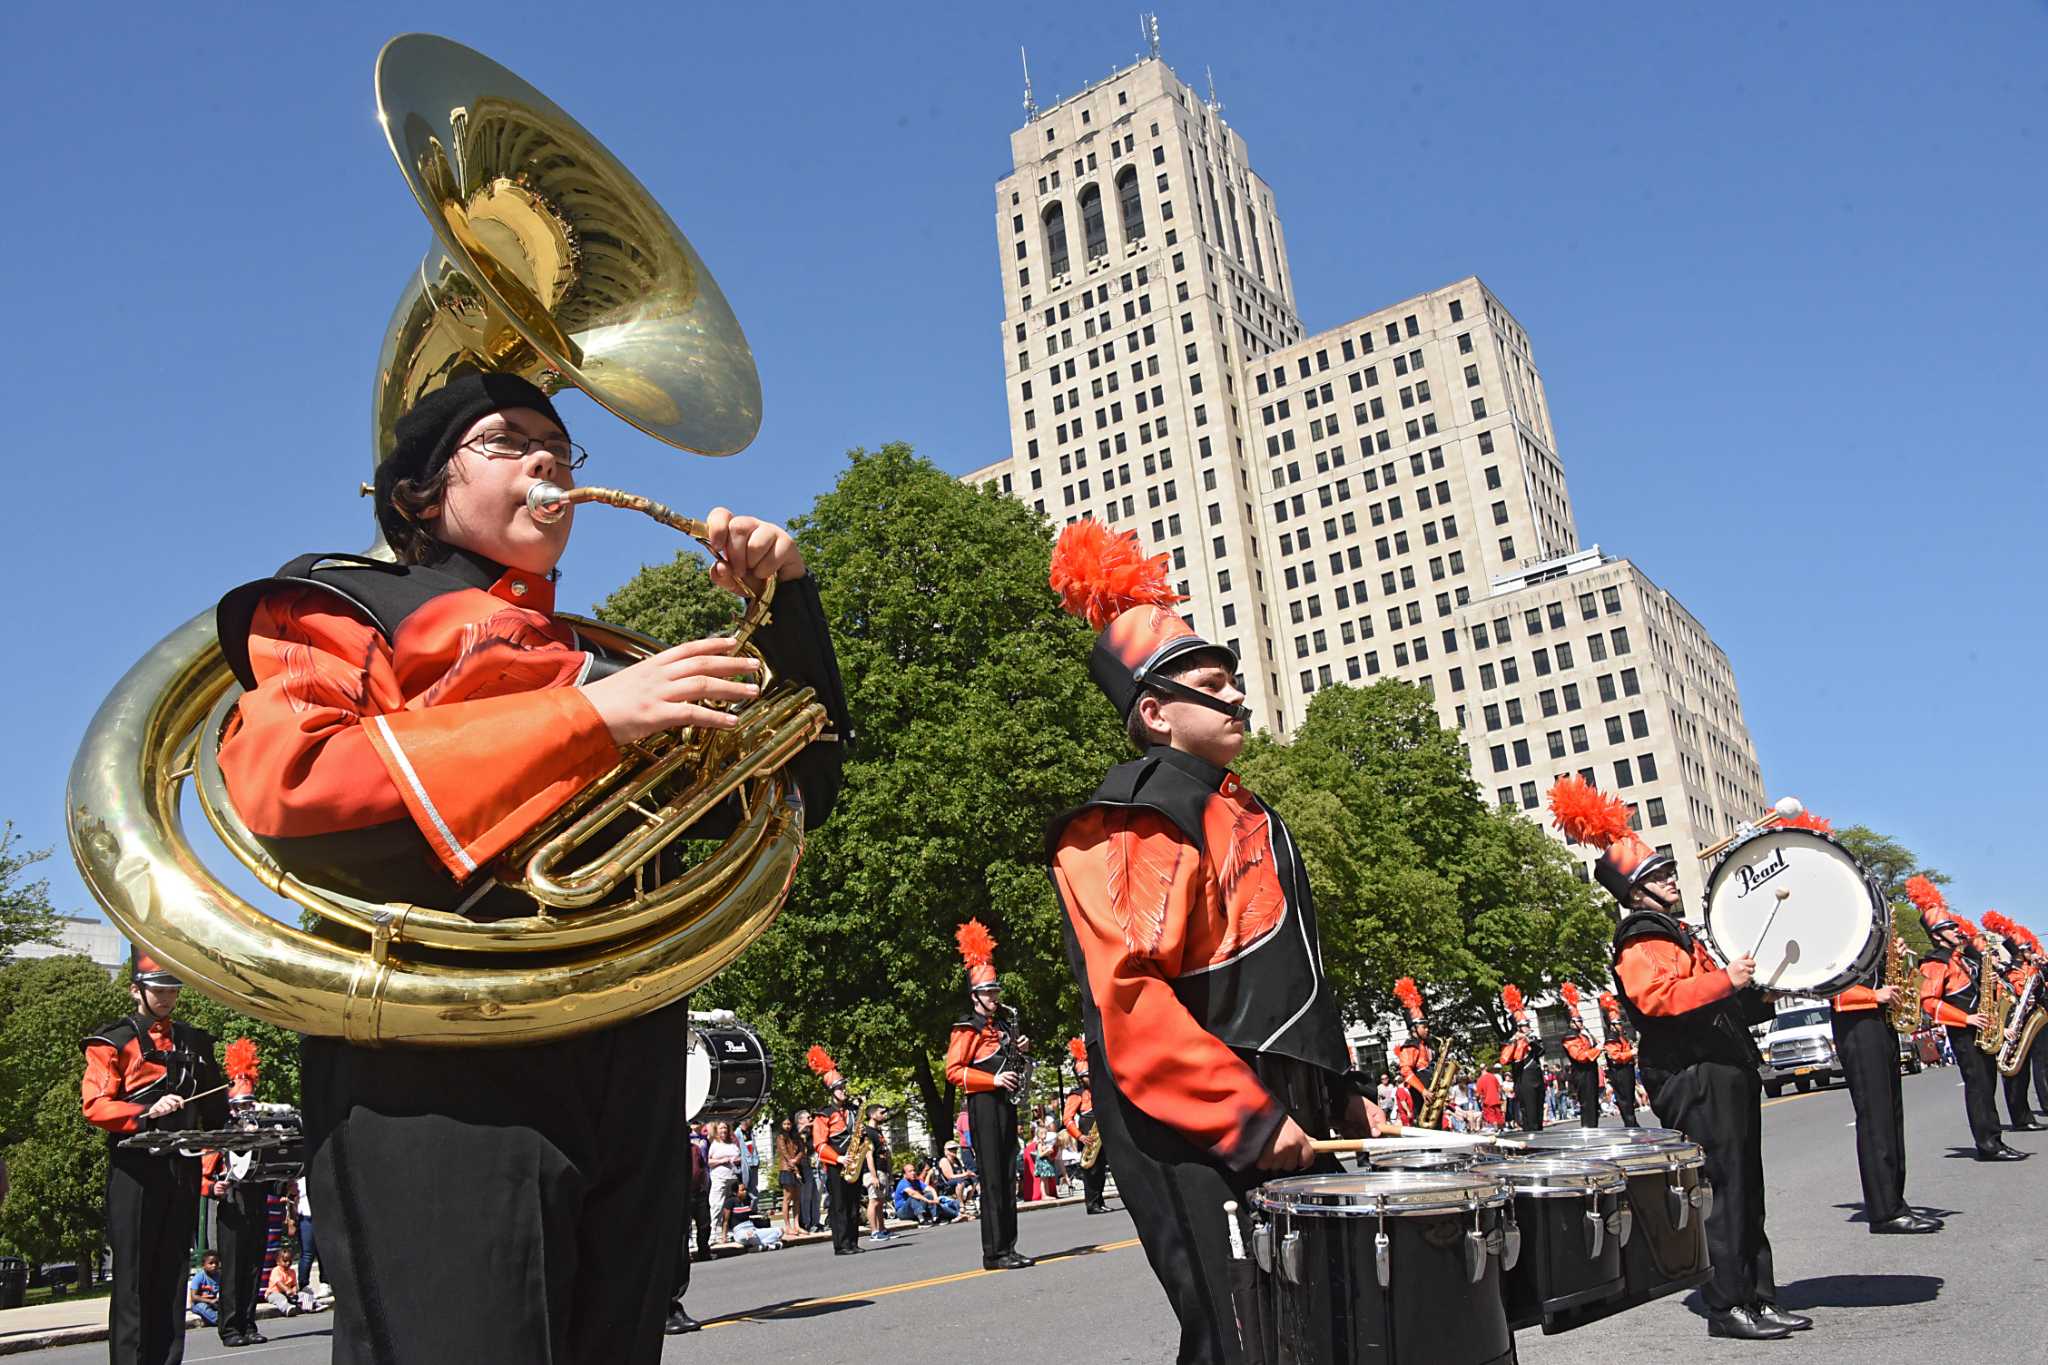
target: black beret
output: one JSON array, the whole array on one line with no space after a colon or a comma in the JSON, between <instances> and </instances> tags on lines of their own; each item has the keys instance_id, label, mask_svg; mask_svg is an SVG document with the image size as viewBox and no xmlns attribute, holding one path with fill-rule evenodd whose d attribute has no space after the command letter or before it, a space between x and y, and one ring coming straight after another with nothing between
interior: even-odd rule
<instances>
[{"instance_id":1,"label":"black beret","mask_svg":"<svg viewBox=\"0 0 2048 1365\"><path fill-rule=\"evenodd\" d=\"M567 429L545 392L518 375L469 371L462 374L418 400L394 425L395 446L378 467L375 476L375 511L386 538L396 543L406 534L406 523L396 513L391 494L397 482L429 475L446 463L464 431L483 416L515 408L533 409Z\"/></svg>"}]
</instances>

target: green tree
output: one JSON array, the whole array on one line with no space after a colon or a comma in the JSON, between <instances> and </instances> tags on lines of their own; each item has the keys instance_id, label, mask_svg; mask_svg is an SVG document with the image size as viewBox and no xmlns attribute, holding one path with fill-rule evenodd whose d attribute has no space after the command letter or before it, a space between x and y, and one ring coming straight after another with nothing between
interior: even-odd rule
<instances>
[{"instance_id":1,"label":"green tree","mask_svg":"<svg viewBox=\"0 0 2048 1365\"><path fill-rule=\"evenodd\" d=\"M5 1149L11 1185L5 1205L0 1205L0 1242L30 1261L76 1260L80 1288L87 1286L105 1234L104 1196L108 1161L106 1136L80 1118L77 1079L73 1077L55 1081L28 1104L29 1128L24 1138Z\"/></svg>"},{"instance_id":2,"label":"green tree","mask_svg":"<svg viewBox=\"0 0 2048 1365\"><path fill-rule=\"evenodd\" d=\"M919 1096L934 1134L951 1125L955 1097L939 1066L949 1024L965 1010L965 976L952 941L956 924L978 916L999 939L998 968L1043 1062L1050 1064L1078 1012L1041 845L1046 819L1082 798L1126 749L1116 720L1086 676L1089 629L1061 611L1047 584L1051 530L1018 501L968 488L897 442L874 451L854 450L838 483L791 527L820 585L856 731L846 739L845 784L830 822L812 836L786 909L766 934L696 998L698 1007L729 1007L763 1032L778 1061L774 1098L785 1111L820 1097L800 1059L810 1043L826 1044L859 1090L904 1087ZM599 607L599 614L669 641L707 634L731 615L693 554L645 571Z\"/></svg>"},{"instance_id":3,"label":"green tree","mask_svg":"<svg viewBox=\"0 0 2048 1365\"><path fill-rule=\"evenodd\" d=\"M1834 838L1858 860L1876 879L1886 903L1894 908L1894 925L1912 953L1923 956L1932 947L1916 909L1905 896L1904 885L1914 875L1924 876L1938 885L1946 885L1952 879L1935 869L1921 866L1916 855L1897 840L1862 825L1853 825L1834 831Z\"/></svg>"},{"instance_id":4,"label":"green tree","mask_svg":"<svg viewBox=\"0 0 2048 1365\"><path fill-rule=\"evenodd\" d=\"M50 850L18 851L19 838L9 820L0 826L0 962L10 957L18 946L25 944L57 945L62 921L50 900L47 878L23 881L26 872L50 856Z\"/></svg>"},{"instance_id":5,"label":"green tree","mask_svg":"<svg viewBox=\"0 0 2048 1365\"><path fill-rule=\"evenodd\" d=\"M253 1018L223 1003L188 989L181 994L176 1013L177 1019L210 1032L217 1041L216 1054L224 1056L226 1047L240 1037L248 1037L257 1045L259 1063L256 1099L295 1106L300 1104L300 1037L296 1032Z\"/></svg>"}]
</instances>

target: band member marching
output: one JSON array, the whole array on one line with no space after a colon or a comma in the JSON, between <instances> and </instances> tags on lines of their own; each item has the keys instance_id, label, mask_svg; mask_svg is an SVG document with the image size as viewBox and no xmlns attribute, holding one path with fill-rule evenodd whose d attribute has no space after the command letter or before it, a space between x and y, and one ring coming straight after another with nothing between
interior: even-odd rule
<instances>
[{"instance_id":1,"label":"band member marching","mask_svg":"<svg viewBox=\"0 0 2048 1365\"><path fill-rule=\"evenodd\" d=\"M848 1153L859 1133L860 1119L846 1082L830 1055L820 1046L812 1045L807 1054L807 1065L820 1079L830 1094L830 1103L814 1113L810 1138L815 1156L825 1173L827 1190L827 1220L835 1255L856 1254L863 1249L858 1245L863 1194L862 1181L847 1182L842 1176Z\"/></svg>"},{"instance_id":2,"label":"band member marching","mask_svg":"<svg viewBox=\"0 0 2048 1365\"><path fill-rule=\"evenodd\" d=\"M2002 939L2003 956L1994 960L1994 971L1999 961L2010 962L2001 973L2016 1001L2023 996L2031 968L2025 957L2018 924L1996 910L1987 910L1982 917L1982 928ZM2017 1071L2000 1077L2010 1121L2006 1126L2007 1131L2033 1131L2041 1128L2028 1099L2029 1071L2024 1061ZM2015 1015L2008 1020L2008 1028L2017 1026L2021 1021Z\"/></svg>"},{"instance_id":3,"label":"band member marching","mask_svg":"<svg viewBox=\"0 0 2048 1365\"><path fill-rule=\"evenodd\" d=\"M1524 1131L1539 1132L1545 1125L1545 1084L1542 1063L1543 1042L1537 1033L1523 993L1516 985L1507 984L1502 987L1502 1001L1514 1031L1501 1049L1500 1060L1513 1080L1518 1122Z\"/></svg>"},{"instance_id":4,"label":"band member marching","mask_svg":"<svg viewBox=\"0 0 2048 1365\"><path fill-rule=\"evenodd\" d=\"M1085 1039L1075 1038L1069 1041L1069 1052L1075 1068L1077 1089L1067 1097L1063 1119L1066 1132L1083 1151L1082 1172L1086 1214L1109 1213L1103 1197L1109 1168L1099 1133L1093 1096L1088 1083L1089 1067Z\"/></svg>"},{"instance_id":5,"label":"band member marching","mask_svg":"<svg viewBox=\"0 0 2048 1365\"><path fill-rule=\"evenodd\" d=\"M1636 1047L1626 1032L1619 1000L1610 992L1602 992L1599 999L1603 1014L1604 1050L1609 1088L1614 1096L1622 1126L1637 1127L1637 1092Z\"/></svg>"},{"instance_id":6,"label":"band member marching","mask_svg":"<svg viewBox=\"0 0 2048 1365\"><path fill-rule=\"evenodd\" d=\"M1548 805L1566 838L1603 850L1593 872L1625 910L1612 942L1616 995L1640 1040L1640 1069L1658 1117L1702 1146L1715 1196L1706 1226L1713 1276L1704 1288L1710 1336L1776 1340L1811 1325L1811 1319L1777 1308L1771 1248L1765 1228L1765 1192L1762 1157L1760 1059L1747 1025L1768 1020L1775 1013L1762 991L1752 988L1755 960L1744 954L1719 967L1686 925L1674 859L1657 852L1631 831L1628 807L1572 775L1552 786Z\"/></svg>"},{"instance_id":7,"label":"band member marching","mask_svg":"<svg viewBox=\"0 0 2048 1365\"><path fill-rule=\"evenodd\" d=\"M1997 1070L1990 1056L1977 1047L1977 1033L1990 1022L1981 1011L1979 995L1983 961L1976 945L1978 927L1951 911L1940 889L1925 876L1915 876L1907 880L1905 891L1917 909L1933 946L1920 963L1922 1011L1946 1031L1963 1086L1965 1108L1977 1161L2020 1161L2030 1155L2005 1145L2000 1136L1995 1093Z\"/></svg>"},{"instance_id":8,"label":"band member marching","mask_svg":"<svg viewBox=\"0 0 2048 1365\"><path fill-rule=\"evenodd\" d=\"M268 1339L257 1329L255 1311L263 1296L262 1282L266 1272L269 1190L265 1183L237 1179L228 1153L209 1149L202 1158L203 1192L214 1202L216 1235L208 1244L221 1256L216 1326L223 1346L233 1347L265 1343ZM258 1053L253 1041L244 1037L228 1045L222 1061L229 1080L228 1101L230 1109L253 1100L258 1074Z\"/></svg>"},{"instance_id":9,"label":"band member marching","mask_svg":"<svg viewBox=\"0 0 2048 1365\"><path fill-rule=\"evenodd\" d=\"M1421 1113L1433 1082L1437 1055L1433 1045L1423 995L1413 978L1404 976L1395 982L1393 992L1410 1020L1408 1036L1396 1050L1395 1056L1399 1075L1396 1097L1398 1123L1413 1124Z\"/></svg>"},{"instance_id":10,"label":"band member marching","mask_svg":"<svg viewBox=\"0 0 2048 1365\"><path fill-rule=\"evenodd\" d=\"M1902 1089L1898 1061L1899 1036L1889 1021L1888 1012L1897 999L1896 986L1852 985L1831 998L1831 1030L1855 1112L1856 1146L1866 1222L1872 1234L1909 1235L1937 1232L1943 1225L1941 1220L1916 1214L1905 1202L1906 1154Z\"/></svg>"},{"instance_id":11,"label":"band member marching","mask_svg":"<svg viewBox=\"0 0 2048 1365\"><path fill-rule=\"evenodd\" d=\"M1027 1041L1017 1029L1015 1014L1001 1005L1001 989L992 958L996 943L980 921L972 919L958 928L955 938L968 972L970 1012L951 1027L945 1067L946 1078L966 1095L970 1132L982 1187L980 1220L984 1269L1027 1268L1035 1261L1016 1252L1019 1142L1018 1100L1025 1090Z\"/></svg>"},{"instance_id":12,"label":"band member marching","mask_svg":"<svg viewBox=\"0 0 2048 1365\"><path fill-rule=\"evenodd\" d=\"M1134 537L1083 519L1065 528L1054 554L1051 584L1066 606L1101 631L1090 656L1090 674L1113 705L1141 757L1114 768L1086 803L1053 819L1048 832L1052 877L1064 910L1069 962L1079 983L1096 1115L1126 1205L1180 1324L1181 1365L1218 1365L1243 1359L1231 1306L1229 1233L1222 1210L1271 1173L1337 1168L1310 1145L1333 1128L1361 1137L1381 1129L1384 1116L1346 1085L1349 1062L1336 1003L1323 977L1314 909L1300 856L1283 822L1230 772L1249 730L1233 652L1199 636L1173 611L1163 555L1147 559Z\"/></svg>"},{"instance_id":13,"label":"band member marching","mask_svg":"<svg viewBox=\"0 0 2048 1365\"><path fill-rule=\"evenodd\" d=\"M2037 1034L2028 1051L2026 1064L2022 1069L2021 1075L2031 1075L2034 1092L2034 1101L2038 1112L2048 1113L2048 1044L2043 1043L2043 1037L2048 1037L2048 1030ZM2025 926L2016 926L2016 936L2024 955L2029 975L2038 979L2048 968L2048 957L2038 936ZM2016 1019L2016 1025L2025 1023Z\"/></svg>"},{"instance_id":14,"label":"band member marching","mask_svg":"<svg viewBox=\"0 0 2048 1365\"><path fill-rule=\"evenodd\" d=\"M1567 1031L1562 1044L1570 1063L1574 1092L1578 1103L1580 1126L1587 1128L1598 1128L1601 1120L1599 1059L1602 1051L1586 1030L1580 1010L1582 996L1574 983L1566 982L1559 989L1566 1006Z\"/></svg>"},{"instance_id":15,"label":"band member marching","mask_svg":"<svg viewBox=\"0 0 2048 1365\"><path fill-rule=\"evenodd\" d=\"M222 649L245 688L218 754L234 807L280 864L303 877L380 902L404 902L489 919L533 914L533 905L489 874L489 863L615 766L625 746L661 732L732 727L739 717L705 704L752 700L758 665L723 638L699 639L632 662L604 655L555 614L556 572L574 518L536 519L526 497L542 481L567 488L585 457L545 392L512 374L463 372L418 400L396 423L394 448L376 470L374 510L398 564L309 555L225 597L217 614ZM659 1352L688 1186L682 1091L688 1010L681 1000L609 1027L549 1042L499 1047L374 1047L325 1036L304 1041L302 1079L311 1187L337 1292L335 1360L651 1361ZM717 585L777 578L773 617L754 642L782 677L814 685L841 726L845 709L816 587L786 531L718 508L708 518ZM811 828L826 818L839 784L839 746L814 742L790 764ZM729 805L692 832L718 838L735 822ZM509 1267L472 1284L459 1266Z\"/></svg>"},{"instance_id":16,"label":"band member marching","mask_svg":"<svg viewBox=\"0 0 2048 1365\"><path fill-rule=\"evenodd\" d=\"M147 1130L180 1130L218 1126L225 1121L226 1100L219 1097L186 1102L221 1086L223 1079L211 1034L171 1018L183 983L151 957L137 949L131 952L128 989L136 1011L85 1038L81 1101L84 1118L110 1135L106 1198L107 1240L113 1254L113 1280L109 1308L109 1354L114 1365L173 1365L183 1359L187 1278L200 1200L199 1160L120 1147L120 1138Z\"/></svg>"}]
</instances>

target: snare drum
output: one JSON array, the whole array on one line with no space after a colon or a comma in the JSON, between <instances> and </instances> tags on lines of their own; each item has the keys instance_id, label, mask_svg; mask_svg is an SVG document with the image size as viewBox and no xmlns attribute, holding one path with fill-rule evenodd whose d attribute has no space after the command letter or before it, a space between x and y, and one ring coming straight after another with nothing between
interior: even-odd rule
<instances>
[{"instance_id":1,"label":"snare drum","mask_svg":"<svg viewBox=\"0 0 2048 1365\"><path fill-rule=\"evenodd\" d=\"M1254 1250L1268 1334L1266 1358L1280 1365L1509 1365L1516 1358L1501 1295L1501 1273L1515 1261L1507 1188L1496 1180L1467 1174L1400 1171L1292 1177L1267 1183L1252 1192Z\"/></svg>"},{"instance_id":2,"label":"snare drum","mask_svg":"<svg viewBox=\"0 0 2048 1365\"><path fill-rule=\"evenodd\" d=\"M1631 1233L1621 1253L1626 1288L1619 1297L1575 1307L1554 1316L1546 1331L1563 1331L1704 1283L1711 1273L1705 1226L1712 1204L1712 1186L1705 1180L1703 1149L1672 1129L1556 1129L1533 1138L1531 1143L1547 1152L1559 1149L1618 1165L1627 1177Z\"/></svg>"},{"instance_id":3,"label":"snare drum","mask_svg":"<svg viewBox=\"0 0 2048 1365\"><path fill-rule=\"evenodd\" d=\"M772 1061L756 1033L741 1025L710 1027L692 1026L689 1030L685 1069L685 1103L689 1123L724 1121L738 1124L752 1118L760 1109L772 1084Z\"/></svg>"},{"instance_id":4,"label":"snare drum","mask_svg":"<svg viewBox=\"0 0 2048 1365\"><path fill-rule=\"evenodd\" d=\"M1446 1172L1460 1172L1496 1165L1505 1159L1501 1154L1489 1147L1467 1146L1454 1148L1396 1152L1374 1153L1368 1158L1371 1169ZM1488 1169L1482 1174L1493 1175L1494 1171Z\"/></svg>"},{"instance_id":5,"label":"snare drum","mask_svg":"<svg viewBox=\"0 0 2048 1365\"><path fill-rule=\"evenodd\" d=\"M1543 1156L1514 1159L1485 1167L1484 1175L1505 1181L1512 1190L1515 1221L1522 1237L1519 1261L1502 1279L1507 1318L1512 1331L1541 1323L1546 1335L1574 1326L1567 1310L1618 1298L1624 1293L1623 1248L1632 1235L1627 1173L1611 1162L1570 1156Z\"/></svg>"},{"instance_id":6,"label":"snare drum","mask_svg":"<svg viewBox=\"0 0 2048 1365\"><path fill-rule=\"evenodd\" d=\"M1732 845L1713 870L1707 885L1705 924L1706 937L1723 962L1755 949L1757 988L1828 998L1855 983L1872 979L1885 951L1889 912L1878 884L1847 850L1824 833L1802 828L1764 830Z\"/></svg>"}]
</instances>

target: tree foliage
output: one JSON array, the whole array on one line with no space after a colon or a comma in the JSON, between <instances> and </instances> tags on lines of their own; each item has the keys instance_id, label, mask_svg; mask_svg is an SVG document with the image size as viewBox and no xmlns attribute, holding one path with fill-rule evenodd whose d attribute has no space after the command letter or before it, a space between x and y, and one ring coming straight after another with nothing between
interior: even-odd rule
<instances>
[{"instance_id":1,"label":"tree foliage","mask_svg":"<svg viewBox=\"0 0 2048 1365\"><path fill-rule=\"evenodd\" d=\"M1875 877L1886 903L1893 907L1895 928L1913 954L1924 956L1932 947L1917 912L1905 895L1904 884L1913 875L1922 875L1939 885L1949 884L1951 878L1935 869L1920 866L1916 855L1897 840L1862 825L1854 825L1834 831L1833 837Z\"/></svg>"},{"instance_id":2,"label":"tree foliage","mask_svg":"<svg viewBox=\"0 0 2048 1365\"><path fill-rule=\"evenodd\" d=\"M1081 799L1125 751L1119 726L1084 670L1091 633L1061 610L1047 585L1051 532L1024 504L967 487L899 444L851 452L845 473L791 528L821 588L856 730L845 748L845 783L830 823L812 834L789 903L770 930L697 998L697 1005L730 1008L763 1033L777 1059L774 1099L787 1110L821 1098L800 1059L810 1043L824 1043L859 1089L915 1088L935 1134L950 1125L955 1097L939 1066L950 1023L965 1011L965 976L951 937L960 921L977 916L993 930L1007 994L1048 1062L1079 1010L1063 950L1057 905L1044 869L1043 828L1051 815ZM705 635L732 615L693 554L644 571L599 607L599 614L669 641Z\"/></svg>"},{"instance_id":3,"label":"tree foliage","mask_svg":"<svg viewBox=\"0 0 2048 1365\"><path fill-rule=\"evenodd\" d=\"M49 898L48 879L23 880L29 870L50 856L49 848L24 852L18 849L19 838L10 821L0 824L0 961L9 958L18 946L31 943L55 946L59 942L62 920Z\"/></svg>"}]
</instances>

